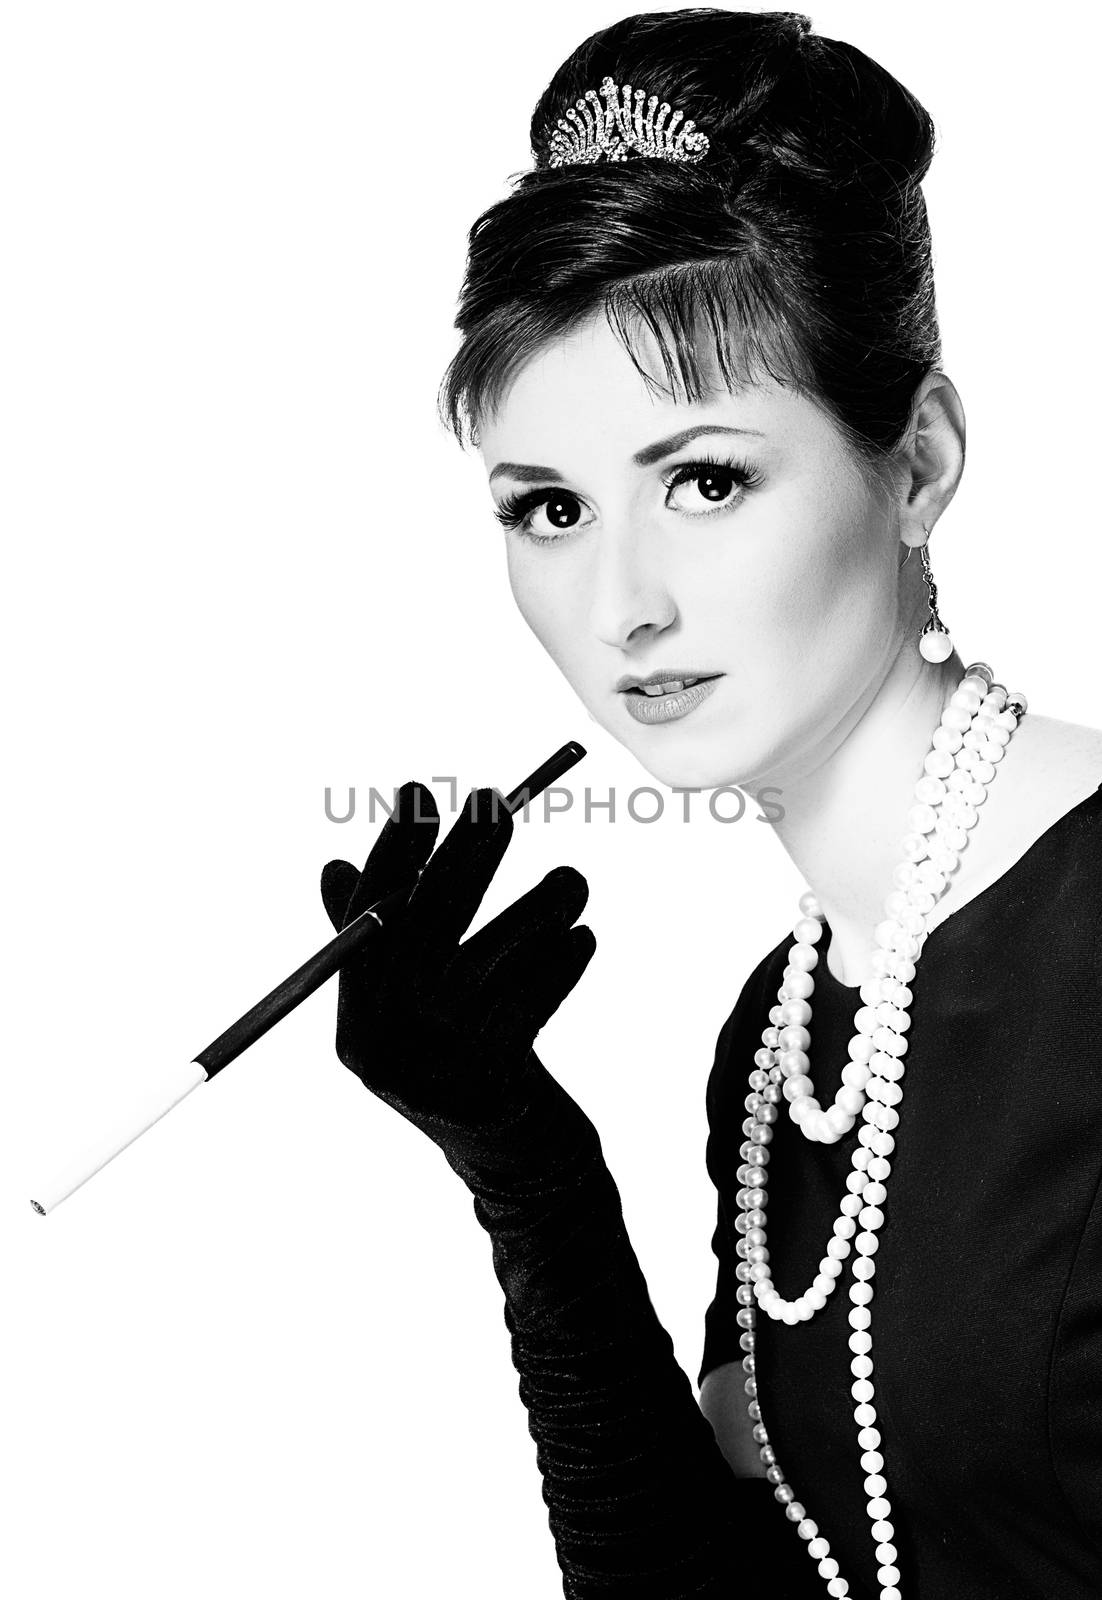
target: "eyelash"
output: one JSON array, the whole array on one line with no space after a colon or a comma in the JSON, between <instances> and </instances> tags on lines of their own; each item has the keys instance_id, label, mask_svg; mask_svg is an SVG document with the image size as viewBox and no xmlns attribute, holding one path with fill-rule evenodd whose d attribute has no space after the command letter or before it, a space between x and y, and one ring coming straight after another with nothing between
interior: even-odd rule
<instances>
[{"instance_id":1,"label":"eyelash","mask_svg":"<svg viewBox=\"0 0 1102 1600\"><path fill-rule=\"evenodd\" d=\"M565 542L573 530L568 530L558 535L545 535L533 532L529 524L530 514L557 495L570 492L548 487L505 496L492 514L503 526L536 544L556 544ZM691 461L679 463L662 481L667 491L717 468L728 473L743 490L751 490L759 486L762 480L760 474L742 462L705 456ZM713 511L685 514L692 516L709 517L731 509L735 501L717 506Z\"/></svg>"}]
</instances>

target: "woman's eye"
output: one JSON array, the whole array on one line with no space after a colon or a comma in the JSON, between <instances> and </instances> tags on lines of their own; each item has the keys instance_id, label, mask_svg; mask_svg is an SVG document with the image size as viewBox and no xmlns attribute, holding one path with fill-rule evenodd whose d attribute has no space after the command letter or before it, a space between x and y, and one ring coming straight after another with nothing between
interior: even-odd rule
<instances>
[{"instance_id":1,"label":"woman's eye","mask_svg":"<svg viewBox=\"0 0 1102 1600\"><path fill-rule=\"evenodd\" d=\"M506 496L493 514L506 528L514 529L535 543L559 543L579 527L585 525L582 520L582 506L577 497L566 491L545 489L532 491L516 496ZM545 532L533 525L537 514L544 518L544 527L551 531Z\"/></svg>"},{"instance_id":2,"label":"woman's eye","mask_svg":"<svg viewBox=\"0 0 1102 1600\"><path fill-rule=\"evenodd\" d=\"M754 482L753 473L736 463L691 462L680 465L667 480L671 506L690 515L706 515L729 506L735 497L733 491L747 487Z\"/></svg>"}]
</instances>

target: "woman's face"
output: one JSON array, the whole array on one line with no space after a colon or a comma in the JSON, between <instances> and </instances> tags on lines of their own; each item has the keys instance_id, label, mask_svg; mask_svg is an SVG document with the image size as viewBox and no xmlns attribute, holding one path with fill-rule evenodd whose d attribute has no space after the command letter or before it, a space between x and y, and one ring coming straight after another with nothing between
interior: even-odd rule
<instances>
[{"instance_id":1,"label":"woman's face","mask_svg":"<svg viewBox=\"0 0 1102 1600\"><path fill-rule=\"evenodd\" d=\"M523 616L597 722L634 753L647 771L668 787L760 786L809 771L840 741L856 710L880 684L902 642L897 580L900 545L887 506L862 480L839 429L817 406L770 380L691 405L653 396L602 314L530 361L513 381L495 418L481 426L480 447L499 514L510 498L523 523L505 532L510 586ZM621 679L715 675L708 690L651 698L624 691Z\"/></svg>"}]
</instances>

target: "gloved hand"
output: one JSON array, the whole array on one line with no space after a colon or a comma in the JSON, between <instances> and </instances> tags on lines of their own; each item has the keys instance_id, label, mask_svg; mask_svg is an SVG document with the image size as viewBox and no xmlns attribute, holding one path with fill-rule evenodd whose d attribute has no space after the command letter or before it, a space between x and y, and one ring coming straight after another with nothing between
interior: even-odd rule
<instances>
[{"instance_id":1,"label":"gloved hand","mask_svg":"<svg viewBox=\"0 0 1102 1600\"><path fill-rule=\"evenodd\" d=\"M596 947L591 929L571 926L589 898L585 878L569 866L558 867L461 944L513 835L513 819L498 790L473 790L449 833L434 853L440 818L430 789L414 782L404 784L361 873L344 860L328 862L320 883L326 910L337 931L380 898L421 872L406 909L387 918L383 933L340 971L336 1054L366 1085L442 1148L449 1161L469 1180L471 1164L541 1182L582 1144L590 1154L596 1135L589 1120L540 1063L532 1048L534 1038L580 978Z\"/></svg>"},{"instance_id":2,"label":"gloved hand","mask_svg":"<svg viewBox=\"0 0 1102 1600\"><path fill-rule=\"evenodd\" d=\"M591 1121L535 1056L533 1038L576 983L596 945L589 928L571 926L588 898L585 880L571 868L558 868L463 943L462 938L508 845L513 820L488 790L477 790L434 855L439 818L425 786L407 784L360 874L345 861L328 862L321 883L326 908L336 929L423 870L407 906L365 953L340 969L337 1054L369 1087L436 1142L473 1195L475 1218L491 1239L494 1269L505 1295L504 1312L567 1600L737 1600L755 1580L737 1581L768 1483L739 1485L730 1472L654 1308L624 1224L620 1198ZM515 1592L525 1593L527 1574L519 1573Z\"/></svg>"}]
</instances>

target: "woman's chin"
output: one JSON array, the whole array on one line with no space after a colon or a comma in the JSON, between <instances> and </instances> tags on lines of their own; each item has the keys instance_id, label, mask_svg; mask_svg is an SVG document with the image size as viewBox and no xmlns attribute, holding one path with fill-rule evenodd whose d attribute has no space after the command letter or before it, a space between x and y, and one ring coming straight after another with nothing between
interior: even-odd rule
<instances>
[{"instance_id":1,"label":"woman's chin","mask_svg":"<svg viewBox=\"0 0 1102 1600\"><path fill-rule=\"evenodd\" d=\"M733 754L729 744L723 749L711 748L711 741L696 741L689 737L663 742L660 729L649 733L643 730L643 737L621 736L621 742L628 748L651 778L671 789L711 790L722 787L740 787L746 782L748 774L746 763Z\"/></svg>"},{"instance_id":2,"label":"woman's chin","mask_svg":"<svg viewBox=\"0 0 1102 1600\"><path fill-rule=\"evenodd\" d=\"M745 728L705 728L691 714L675 720L647 724L623 714L616 716L597 716L592 707L587 707L590 717L636 758L649 777L660 785L673 789L713 790L719 788L745 788L750 781L766 782L757 775L770 763L758 758L766 753L750 751L741 746L738 739L745 734Z\"/></svg>"}]
</instances>

